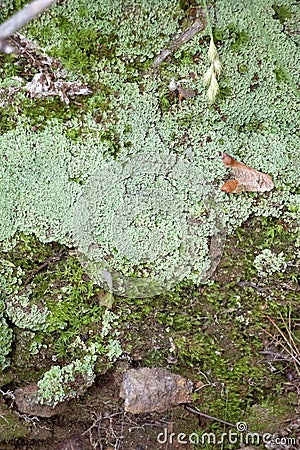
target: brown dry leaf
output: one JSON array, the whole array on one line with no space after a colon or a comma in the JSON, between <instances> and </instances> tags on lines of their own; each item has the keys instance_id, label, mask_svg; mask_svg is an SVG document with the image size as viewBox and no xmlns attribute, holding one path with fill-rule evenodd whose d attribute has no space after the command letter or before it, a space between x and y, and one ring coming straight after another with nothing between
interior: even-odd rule
<instances>
[{"instance_id":1,"label":"brown dry leaf","mask_svg":"<svg viewBox=\"0 0 300 450\"><path fill-rule=\"evenodd\" d=\"M223 153L222 160L225 166L232 169L232 174L234 178L227 181L222 187L222 191L229 193L254 192L266 192L272 190L274 186L272 179L269 175L258 171L242 163L237 161L228 154Z\"/></svg>"}]
</instances>

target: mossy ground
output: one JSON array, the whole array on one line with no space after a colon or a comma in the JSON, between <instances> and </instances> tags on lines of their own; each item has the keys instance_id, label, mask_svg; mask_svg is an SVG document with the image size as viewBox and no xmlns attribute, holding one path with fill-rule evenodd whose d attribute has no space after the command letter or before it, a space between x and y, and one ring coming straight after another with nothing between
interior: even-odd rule
<instances>
[{"instance_id":1,"label":"mossy ground","mask_svg":"<svg viewBox=\"0 0 300 450\"><path fill-rule=\"evenodd\" d=\"M115 298L111 309L115 314L109 334L102 337L103 317L109 300L103 291L89 280L72 249L57 243L42 244L34 235L17 234L14 249L0 252L0 260L8 261L19 281L19 294L30 292L30 304L41 304L50 311L46 329L21 329L3 314L14 334L10 366L0 376L3 393L37 380L53 365L66 365L83 356L91 343L98 346L98 360L95 367L96 383L82 398L69 401L62 416L38 421L18 416L10 395L5 396L6 404L0 403L0 449L53 449L53 442L67 441L70 435L78 436L91 426L96 415L108 410L108 415L99 434L93 434L93 440L102 440L103 446L116 445L117 439L112 430L123 436L124 449L145 447L145 441L151 449L159 448L155 438L167 422L176 432L199 433L214 431L219 435L227 428L216 421L194 416L180 407L161 415L150 414L137 418L124 414L112 374L117 377L124 365L167 368L191 379L195 386L193 405L202 412L231 423L246 422L252 431L273 433L299 415L299 376L297 369L284 350L285 359L277 362L275 354L282 352L281 344L287 345L275 325L298 345L300 337L299 324L299 236L294 221L298 211L299 169L294 159L292 138L285 141L274 156L277 166L273 168L273 153L268 157L268 148L259 153L265 134L281 128L275 110L265 119L266 110L247 113L250 104L243 104L248 79L250 93L261 90L273 69L274 61L255 59L245 60L243 51L253 40L245 24L227 22L226 10L219 18L222 23L214 28L214 38L225 64L217 105L210 107L205 103L205 92L201 82L210 37L205 33L176 52L159 67L159 74L151 69L152 60L171 40L179 25L184 27L197 1L169 2L168 11L170 19L167 28L152 36L150 27L144 41L139 34L132 39L135 8L139 9L139 2L131 2L134 6L123 11L118 8L118 2L102 2L103 14L90 20L89 5L75 1L76 26L62 2L57 2L57 8L28 26L26 33L47 48L47 54L60 59L69 72L69 77L89 82L93 94L73 99L66 106L58 98L30 99L23 91L8 97L1 108L0 134L15 129L20 119L38 132L49 127L55 121L62 125L66 136L75 143L91 134L107 148L103 155L116 158L123 152L131 154L136 134L132 133L133 115L127 122L127 115L135 108L145 113L150 98L158 99L159 113L170 121L170 129L160 127L156 134L167 132L166 142L176 143L179 156L192 145L198 162L206 158L212 166L220 158L214 154L225 144L230 148L239 136L237 154L252 142L257 155L245 150L249 160L265 162L265 171L274 170L280 188L259 206L260 195L250 194L228 198L227 213L237 218L229 223L245 223L227 236L224 254L217 270L209 282L198 287L185 282L172 291L153 298L141 299ZM36 71L25 59L0 55L0 76L2 85L16 82L15 77L21 77L24 83L31 80ZM277 253L284 252L288 264L285 272L262 277L255 270L254 259L265 248ZM273 4L271 18L282 25L281 36L296 43L297 35L288 33L293 29L295 3ZM172 77L187 78L194 88L194 78L201 97L182 102L167 89ZM123 361L103 375L114 363L107 357L110 335L121 343ZM279 103L289 92L284 74L279 67L274 72ZM287 118L278 110L284 133L293 135L292 108L286 110ZM165 23L166 12L159 2L155 2L154 29ZM262 216L277 216L285 208L289 215L285 219ZM110 13L121 27L114 33ZM236 68L237 79L231 78L230 64ZM127 35L121 35L123 21L128 27ZM249 215L248 202L259 216ZM285 204L280 196L282 189L287 189ZM218 185L223 174L220 169L215 176ZM82 445L90 448L90 433ZM70 180L81 184L86 175ZM220 448L237 448L227 441ZM198 448L214 449L216 445L205 444ZM97 30L96 20L101 20L102 31ZM290 158L288 166L284 166L286 152ZM16 10L25 3L17 1L14 6ZM263 103L271 101L263 91ZM239 83L243 86L239 92L234 90ZM242 104L234 104L235 95ZM226 51L231 57L226 61Z\"/></svg>"},{"instance_id":2,"label":"mossy ground","mask_svg":"<svg viewBox=\"0 0 300 450\"><path fill-rule=\"evenodd\" d=\"M261 351L282 352L279 343L283 340L268 318L271 317L281 330L286 333L283 320L287 323L291 313L291 330L295 340L299 339L299 275L290 264L285 273L277 273L267 278L260 278L253 265L254 255L266 247L278 252L284 249L285 254L293 255L297 235L289 226L277 219L252 218L227 239L224 254L218 269L209 283L197 288L182 285L172 291L150 299L131 299L116 297L111 310L119 316L116 325L124 354L132 367L165 367L191 379L196 387L193 404L202 412L232 423L245 421L253 432L273 433L287 421L297 416L298 376L293 361L277 361ZM49 330L28 334L15 328L15 345L12 358L13 362L9 370L11 380L3 390L37 380L52 363L67 363L80 355L80 350L73 345L77 338L87 342L100 333L103 310L101 303L104 293L87 278L72 252L54 244L42 245L34 237L20 236L18 245L8 253L2 253L1 257L20 265L24 271L24 281L30 276L35 299L46 296L46 303L53 315ZM212 431L220 435L225 427L214 421L204 420L199 427L192 417L192 426L187 424L187 412L182 412L175 419L175 428L180 432L200 433ZM61 259L48 265L45 269L34 275L35 271L45 260L63 249ZM91 402L97 402L97 390L92 390L88 395ZM105 369L100 364L95 371L99 374ZM88 418L85 411L86 430L92 417ZM84 404L85 400L72 400L79 405ZM222 448L236 448L228 443ZM15 436L21 435L17 426ZM10 430L6 438L11 439ZM216 448L208 446L199 448Z\"/></svg>"}]
</instances>

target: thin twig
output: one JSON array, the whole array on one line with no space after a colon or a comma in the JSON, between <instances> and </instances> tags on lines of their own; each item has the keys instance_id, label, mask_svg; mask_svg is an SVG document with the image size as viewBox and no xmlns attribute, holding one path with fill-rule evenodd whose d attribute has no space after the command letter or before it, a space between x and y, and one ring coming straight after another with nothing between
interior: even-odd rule
<instances>
[{"instance_id":1,"label":"thin twig","mask_svg":"<svg viewBox=\"0 0 300 450\"><path fill-rule=\"evenodd\" d=\"M185 409L189 411L202 417L204 417L214 421L216 421L223 424L231 427L236 428L236 424L231 423L207 414L202 412L195 408L185 405Z\"/></svg>"},{"instance_id":2,"label":"thin twig","mask_svg":"<svg viewBox=\"0 0 300 450\"><path fill-rule=\"evenodd\" d=\"M207 25L210 36L210 37L213 41L213 37L212 26L210 18L209 11L206 0L204 0L203 3L205 13L206 17Z\"/></svg>"},{"instance_id":3,"label":"thin twig","mask_svg":"<svg viewBox=\"0 0 300 450\"><path fill-rule=\"evenodd\" d=\"M290 355L291 359L293 362L298 376L300 376L300 353L298 348L293 337L291 329L291 318L289 312L289 324L287 325L282 315L280 313L280 317L285 327L286 331L288 335L288 339L285 334L279 327L273 319L269 316L267 316L268 320L270 321L277 331L282 338L286 345L282 342L278 341L278 343L286 353L286 354ZM264 329L263 330L266 334L274 339L274 337L271 333Z\"/></svg>"},{"instance_id":4,"label":"thin twig","mask_svg":"<svg viewBox=\"0 0 300 450\"><path fill-rule=\"evenodd\" d=\"M260 287L255 284L249 282L243 281L241 281L237 283L238 286L243 287L249 287L259 290L257 291L262 291L265 289Z\"/></svg>"},{"instance_id":5,"label":"thin twig","mask_svg":"<svg viewBox=\"0 0 300 450\"><path fill-rule=\"evenodd\" d=\"M62 248L58 253L53 256L47 258L41 265L37 267L25 281L24 284L24 286L26 286L32 281L33 277L39 273L47 267L48 267L48 265L52 263L57 262L62 258L64 251Z\"/></svg>"},{"instance_id":6,"label":"thin twig","mask_svg":"<svg viewBox=\"0 0 300 450\"><path fill-rule=\"evenodd\" d=\"M289 337L291 344L294 349L294 350L298 357L300 357L300 354L297 346L295 342L294 337L291 330L292 330L291 314L291 310L289 308L288 319L288 327L284 320L281 313L280 314L281 319L284 325Z\"/></svg>"},{"instance_id":7,"label":"thin twig","mask_svg":"<svg viewBox=\"0 0 300 450\"><path fill-rule=\"evenodd\" d=\"M273 357L273 361L288 361L290 362L295 360L289 355L287 355L283 353L269 351L265 350L266 351L260 351L259 354L265 355L269 355Z\"/></svg>"},{"instance_id":8,"label":"thin twig","mask_svg":"<svg viewBox=\"0 0 300 450\"><path fill-rule=\"evenodd\" d=\"M287 355L288 353L293 361L295 360L295 356L291 354L291 351L281 342L277 339L276 338L273 334L267 331L266 329L262 328L262 332L263 331L270 337L276 340L276 345L280 345L286 353Z\"/></svg>"},{"instance_id":9,"label":"thin twig","mask_svg":"<svg viewBox=\"0 0 300 450\"><path fill-rule=\"evenodd\" d=\"M201 9L201 17L196 18L193 24L182 33L173 41L169 45L168 49L163 49L159 55L155 59L152 64L152 68L157 68L168 56L190 40L200 31L204 30L206 25L206 19L205 14L203 9Z\"/></svg>"},{"instance_id":10,"label":"thin twig","mask_svg":"<svg viewBox=\"0 0 300 450\"><path fill-rule=\"evenodd\" d=\"M234 424L232 423L207 414L200 411L196 408L188 406L189 405L184 405L184 408L189 411L202 417L208 418L209 419L223 424L236 429L239 431L238 426L239 423ZM262 434L255 432L252 431L248 429L247 430L243 430L250 434L254 434L254 433L259 436L263 436Z\"/></svg>"},{"instance_id":11,"label":"thin twig","mask_svg":"<svg viewBox=\"0 0 300 450\"><path fill-rule=\"evenodd\" d=\"M34 0L33 2L27 5L21 10L16 13L10 18L0 25L0 51L7 53L11 53L14 49L8 44L7 40L13 33L21 28L30 21L37 16L43 12L46 8L50 7L55 0Z\"/></svg>"}]
</instances>

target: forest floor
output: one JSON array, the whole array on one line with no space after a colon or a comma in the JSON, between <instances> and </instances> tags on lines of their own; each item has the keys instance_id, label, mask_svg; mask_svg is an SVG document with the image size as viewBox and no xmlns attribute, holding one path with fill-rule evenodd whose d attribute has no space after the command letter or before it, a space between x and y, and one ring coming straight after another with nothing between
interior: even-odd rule
<instances>
[{"instance_id":1,"label":"forest floor","mask_svg":"<svg viewBox=\"0 0 300 450\"><path fill-rule=\"evenodd\" d=\"M236 449L300 450L300 390L299 159L297 132L296 74L297 60L296 2L290 0L279 6L272 1L255 0L270 43L265 40L258 21L242 2L219 0L210 6L214 40L223 66L219 82L220 89L215 104L208 104L203 77L209 66L208 50L211 40L202 6L197 1L147 0L109 1L61 0L20 34L13 37L18 54L0 55L0 322L0 389L0 450L117 450ZM73 230L72 206L92 173L107 164L134 159L136 155L171 151L184 165L194 166L213 189L227 233L223 254L216 270L205 283L194 282L203 268L201 257L183 282L158 296L143 298L110 296L91 280L77 258L76 249L67 241ZM158 413L133 414L126 412L120 394L124 369L164 368L193 382L192 401ZM227 177L219 152L228 153L274 178L275 189L270 192L226 194L220 190ZM28 400L23 409L17 401L15 391L37 385L44 379L43 401L58 408L55 416L42 417ZM27 2L1 2L1 22ZM75 373L73 379L58 379L65 369ZM194 30L195 20L202 25L185 41L185 30ZM155 60L170 49L169 57L155 66ZM113 174L108 171L103 176L109 190ZM104 229L111 214L109 207L103 216ZM284 64L273 53L272 44L278 48ZM111 248L122 240L115 233ZM118 185L112 196L111 204L119 195ZM74 362L84 369L76 372ZM179 176L179 194L183 184Z\"/></svg>"},{"instance_id":2,"label":"forest floor","mask_svg":"<svg viewBox=\"0 0 300 450\"><path fill-rule=\"evenodd\" d=\"M299 336L299 283L292 266L271 276L259 277L253 265L255 254L266 247L278 252L282 250L293 252L296 234L280 220L253 218L233 235L228 237L222 259L210 282L198 288L180 286L173 291L153 298L135 300L119 297L115 298L112 310L121 316L118 325L123 352L123 358L104 374L97 377L93 386L80 398L67 403L59 414L51 418L41 418L23 415L14 423L15 433L24 436L0 445L0 449L89 449L96 448L145 449L192 448L191 443L179 444L177 437L182 432L196 440L194 433L198 433L199 443L202 433L213 432L218 439L231 428L215 420L199 416L179 406L163 413L134 415L124 412L123 401L119 396L123 370L127 368L152 367L166 368L191 380L194 385L193 406L203 413L233 424L243 422L253 432L272 435L276 433L285 438L299 439L300 429L295 425L299 416L299 367L296 353ZM37 376L36 368L40 354L27 361L14 361L14 379L2 387L2 391L12 391L19 385L19 379L31 381ZM67 266L74 257L67 254L63 259L35 275L43 279L61 277L61 266ZM37 242L34 240L34 251L25 273L26 278L48 256L42 244L43 252L39 257ZM9 254L10 261L26 261L21 244ZM6 429L4 415L2 421L2 438L12 437L13 429ZM10 411L16 411L16 406L8 395L4 406ZM229 442L224 441L222 448L237 448L233 436ZM199 448L218 448L205 438ZM99 292L87 302L99 302ZM160 445L156 436L167 431L168 437L162 436ZM88 282L77 265L82 283ZM300 448L295 445L277 448ZM49 245L49 254L53 254L53 246ZM49 359L49 355L43 355L42 360ZM26 255L30 254L26 242Z\"/></svg>"}]
</instances>

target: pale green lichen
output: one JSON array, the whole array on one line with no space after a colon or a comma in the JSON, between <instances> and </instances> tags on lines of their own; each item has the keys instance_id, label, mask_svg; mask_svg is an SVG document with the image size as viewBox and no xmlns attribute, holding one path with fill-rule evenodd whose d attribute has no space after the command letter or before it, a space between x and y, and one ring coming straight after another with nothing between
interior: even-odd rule
<instances>
[{"instance_id":1,"label":"pale green lichen","mask_svg":"<svg viewBox=\"0 0 300 450\"><path fill-rule=\"evenodd\" d=\"M5 260L0 261L0 279L1 277L0 289L5 307L4 308L5 314L11 323L22 329L35 330L43 330L46 326L47 316L49 315L49 311L43 303L41 299L38 304L30 298L30 288L26 292L20 293L20 287L22 284L22 278L23 272L21 268L17 267Z\"/></svg>"},{"instance_id":2,"label":"pale green lichen","mask_svg":"<svg viewBox=\"0 0 300 450\"><path fill-rule=\"evenodd\" d=\"M108 309L107 308L104 314L103 313L102 322L101 337L103 338L107 336L113 328L114 331L116 327L115 327L117 320L119 316L113 312Z\"/></svg>"},{"instance_id":3,"label":"pale green lichen","mask_svg":"<svg viewBox=\"0 0 300 450\"><path fill-rule=\"evenodd\" d=\"M97 356L88 353L82 360L75 359L72 363L62 367L58 366L54 366L44 374L42 378L38 383L38 401L43 404L55 407L60 402L66 401L79 396L86 391L87 388L92 385L95 377L94 367Z\"/></svg>"},{"instance_id":4,"label":"pale green lichen","mask_svg":"<svg viewBox=\"0 0 300 450\"><path fill-rule=\"evenodd\" d=\"M36 233L43 242L57 240L64 242L70 242L72 215L72 206L80 190L80 185L74 180L78 177L85 179L88 175L87 170L83 170L86 163L83 159L84 142L77 144L66 138L58 124L52 123L50 127L40 133L35 133L25 125L21 124L14 130L1 136L0 156L3 162L0 167L0 183L7 195L1 198L0 211L1 222L0 227L0 240L6 239L13 236L17 228L29 234ZM89 162L90 166L99 159L101 155L95 141L91 137L86 154L93 159Z\"/></svg>"},{"instance_id":5,"label":"pale green lichen","mask_svg":"<svg viewBox=\"0 0 300 450\"><path fill-rule=\"evenodd\" d=\"M269 249L264 249L260 254L256 256L253 263L260 276L267 276L274 273L279 272L284 272L287 267L287 262L283 252L277 254L273 252Z\"/></svg>"},{"instance_id":6,"label":"pale green lichen","mask_svg":"<svg viewBox=\"0 0 300 450\"><path fill-rule=\"evenodd\" d=\"M120 342L116 339L109 339L108 345L106 347L108 361L114 361L119 358L122 355L123 351Z\"/></svg>"},{"instance_id":7,"label":"pale green lichen","mask_svg":"<svg viewBox=\"0 0 300 450\"><path fill-rule=\"evenodd\" d=\"M51 369L44 373L43 377L38 382L38 401L43 404L55 407L60 402L67 401L81 395L92 385L95 378L95 365L100 354L105 354L109 361L115 361L122 353L122 349L119 341L111 337L105 347L96 341L87 345L79 339L74 341L74 345L83 347L85 354L81 359L76 359L69 364L61 367L57 365L51 367ZM116 336L115 328L110 336ZM112 312L110 318L114 317Z\"/></svg>"},{"instance_id":8,"label":"pale green lichen","mask_svg":"<svg viewBox=\"0 0 300 450\"><path fill-rule=\"evenodd\" d=\"M71 72L78 62L89 81L96 83L95 90L86 102L90 110L60 124L38 116L44 128L33 132L24 117L15 129L2 135L0 153L3 163L0 167L0 186L4 193L0 201L0 240L11 237L17 229L36 234L43 241L71 242L73 206L84 189L82 185L94 171L100 174L106 186L114 181L106 163L113 164L114 158L122 163L142 153L159 154L167 151L188 162L191 153L195 169L200 172L204 183L212 185L216 191L215 200L230 232L244 222L251 214L280 217L290 222L300 222L299 178L300 166L297 149L298 143L297 131L298 109L297 98L284 78L278 77L278 63L244 3L221 1L216 4L218 21L212 25L223 65L219 102L216 108L208 106L202 84L203 67L198 61L205 60L209 38L207 29L177 50L167 63L163 63L158 74L144 69L140 71L132 64L151 59L168 44L172 33L179 32L183 13L176 2L166 2L164 11L160 2L130 1L125 9L117 2L109 3L105 1L95 4L82 0L73 0L72 6L58 5L27 27L27 33L41 42L48 51L62 55ZM225 152L259 170L268 173L273 177L276 189L267 195L249 194L229 196L219 191L226 174L219 156L219 152ZM282 23L274 17L273 1L254 1L257 13L290 76L296 81L299 73L299 59L295 37L283 32ZM161 95L167 91L170 80L188 77L191 71L196 75L190 83L199 91L195 98L179 103L175 100L169 102L169 107L162 111L160 107ZM109 234L106 228L105 245L110 250L117 248L125 253L118 258L116 268L129 273L133 266L142 266L141 261L133 257L127 266L124 262L128 250L118 233ZM188 276L191 281L198 281L207 264L204 257L208 247L204 245ZM73 55L67 49L82 37L91 42L90 56L80 59L79 54ZM145 233L138 234L127 228L128 240L146 237L140 248L149 247L149 236ZM103 212L103 224L110 224L112 210L107 200ZM166 233L171 243L176 241L178 226L170 230L165 221ZM111 188L111 201L117 200L122 193L121 184ZM151 269L171 276L171 266L159 265ZM163 241L156 241L153 251L164 252ZM78 129L82 130L75 140L65 136ZM175 188L181 196L183 183L179 180ZM298 14L291 2L287 2L293 16ZM70 24L76 24L76 37ZM168 12L170 20L162 26ZM32 107L40 107L32 99ZM145 268L137 267L138 274ZM205 44L199 44L199 35ZM94 48L99 43L99 52Z\"/></svg>"},{"instance_id":9,"label":"pale green lichen","mask_svg":"<svg viewBox=\"0 0 300 450\"><path fill-rule=\"evenodd\" d=\"M141 295L153 295L172 286L185 277L200 281L204 279L210 266L209 238L219 231L216 222L222 227L222 215L213 199L214 191L205 181L192 164L165 151L152 153L142 153L128 161L116 162L107 165L93 175L85 187L83 194L75 205L74 220L74 237L78 250L84 255L82 259L85 268L93 280L100 284L104 273L112 277L111 288L117 293L130 296Z\"/></svg>"},{"instance_id":10,"label":"pale green lichen","mask_svg":"<svg viewBox=\"0 0 300 450\"><path fill-rule=\"evenodd\" d=\"M5 302L6 306L5 310L8 317L13 324L22 329L31 330L42 330L47 328L47 318L50 312L47 307L41 304L39 306L35 303L30 300L30 292L25 293L27 294L15 295L7 298Z\"/></svg>"},{"instance_id":11,"label":"pale green lichen","mask_svg":"<svg viewBox=\"0 0 300 450\"><path fill-rule=\"evenodd\" d=\"M11 351L12 342L13 336L13 332L11 328L10 329L6 321L1 315L1 312L0 314L0 370L4 370L10 363L8 356ZM0 305L1 307L1 303L0 301Z\"/></svg>"}]
</instances>

